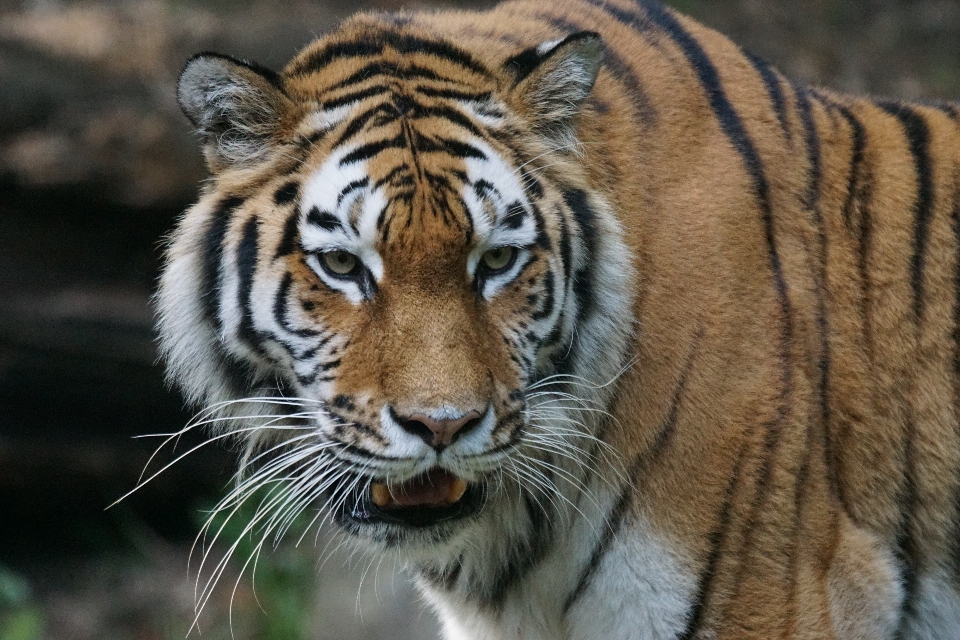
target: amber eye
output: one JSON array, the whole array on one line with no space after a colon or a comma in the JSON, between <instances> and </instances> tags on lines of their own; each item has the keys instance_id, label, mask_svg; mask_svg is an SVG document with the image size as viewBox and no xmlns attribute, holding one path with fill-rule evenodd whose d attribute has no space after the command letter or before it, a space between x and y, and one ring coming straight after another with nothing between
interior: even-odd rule
<instances>
[{"instance_id":1,"label":"amber eye","mask_svg":"<svg viewBox=\"0 0 960 640\"><path fill-rule=\"evenodd\" d=\"M492 272L502 271L510 266L513 262L517 254L517 247L507 246L501 246L490 250L484 253L481 259L483 266L488 270Z\"/></svg>"},{"instance_id":2,"label":"amber eye","mask_svg":"<svg viewBox=\"0 0 960 640\"><path fill-rule=\"evenodd\" d=\"M333 251L323 252L320 256L323 266L334 275L342 276L346 276L352 273L356 268L359 262L356 256L346 251L338 250Z\"/></svg>"}]
</instances>

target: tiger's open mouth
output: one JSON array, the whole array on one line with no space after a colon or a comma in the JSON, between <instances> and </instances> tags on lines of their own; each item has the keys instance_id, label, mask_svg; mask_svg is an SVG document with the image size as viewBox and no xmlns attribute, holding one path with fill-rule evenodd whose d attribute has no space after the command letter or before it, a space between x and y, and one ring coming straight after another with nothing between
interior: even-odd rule
<instances>
[{"instance_id":1,"label":"tiger's open mouth","mask_svg":"<svg viewBox=\"0 0 960 640\"><path fill-rule=\"evenodd\" d=\"M342 516L358 524L390 523L410 527L428 527L472 515L479 511L482 505L484 492L482 484L470 483L443 468L435 467L425 473L400 483L370 482L354 500L345 502Z\"/></svg>"}]
</instances>

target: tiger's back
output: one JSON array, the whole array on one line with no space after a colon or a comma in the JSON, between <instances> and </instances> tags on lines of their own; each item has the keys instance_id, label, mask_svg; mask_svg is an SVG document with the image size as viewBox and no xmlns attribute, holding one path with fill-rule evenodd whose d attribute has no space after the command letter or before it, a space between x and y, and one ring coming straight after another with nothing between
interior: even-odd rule
<instances>
[{"instance_id":1,"label":"tiger's back","mask_svg":"<svg viewBox=\"0 0 960 640\"><path fill-rule=\"evenodd\" d=\"M716 33L652 3L557 1L549 6L518 0L484 13L361 15L299 54L279 77L251 81L280 115L265 135L251 123L214 133L206 153L218 180L180 226L159 296L162 340L174 377L194 398L208 403L283 391L264 383L273 375L338 419L327 440L363 455L414 455L402 432L417 433L436 453L415 472L458 488L483 505L457 523L418 530L407 556L452 638L960 638L960 434L957 407L960 370L960 132L957 107L859 99L798 86ZM375 486L421 491L412 479L390 484L389 471L347 488L297 479L336 508L370 490L388 524L342 516L346 530L377 547L406 539L395 497L377 496ZM464 463L482 438L498 450L529 446L535 450L501 493ZM359 260L369 272L347 286L316 260ZM490 272L487 249L514 248L526 263ZM314 201L348 201L358 189L365 198L330 214ZM436 439L468 424L473 431L452 459L455 438ZM448 276L465 265L476 283L472 294ZM590 37L600 33L606 50L596 68ZM329 245L322 233L342 233L358 243ZM559 389L546 405L536 395L551 384ZM487 230L476 210L489 210L494 230ZM582 401L557 406L564 393Z\"/></svg>"}]
</instances>

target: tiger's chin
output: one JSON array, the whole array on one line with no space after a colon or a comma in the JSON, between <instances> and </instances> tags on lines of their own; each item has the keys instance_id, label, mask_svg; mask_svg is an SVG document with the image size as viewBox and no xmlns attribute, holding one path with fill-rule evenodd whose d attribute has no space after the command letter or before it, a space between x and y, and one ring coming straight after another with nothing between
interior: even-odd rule
<instances>
[{"instance_id":1,"label":"tiger's chin","mask_svg":"<svg viewBox=\"0 0 960 640\"><path fill-rule=\"evenodd\" d=\"M427 542L435 543L447 538L468 522L480 514L486 501L487 491L486 483L482 481L468 481L445 469L435 467L425 473L400 483L388 483L358 479L351 494L341 502L334 514L338 523L349 533L393 545L405 543Z\"/></svg>"}]
</instances>

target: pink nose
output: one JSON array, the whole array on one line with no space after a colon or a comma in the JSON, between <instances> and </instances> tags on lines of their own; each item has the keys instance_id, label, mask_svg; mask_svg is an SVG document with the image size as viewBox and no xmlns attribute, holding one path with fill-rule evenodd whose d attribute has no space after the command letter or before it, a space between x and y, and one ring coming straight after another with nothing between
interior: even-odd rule
<instances>
[{"instance_id":1,"label":"pink nose","mask_svg":"<svg viewBox=\"0 0 960 640\"><path fill-rule=\"evenodd\" d=\"M415 413L405 417L398 416L394 413L392 417L404 430L420 438L439 452L476 427L481 422L481 415L478 411L473 410L455 419L442 419L438 420L421 413Z\"/></svg>"}]
</instances>

